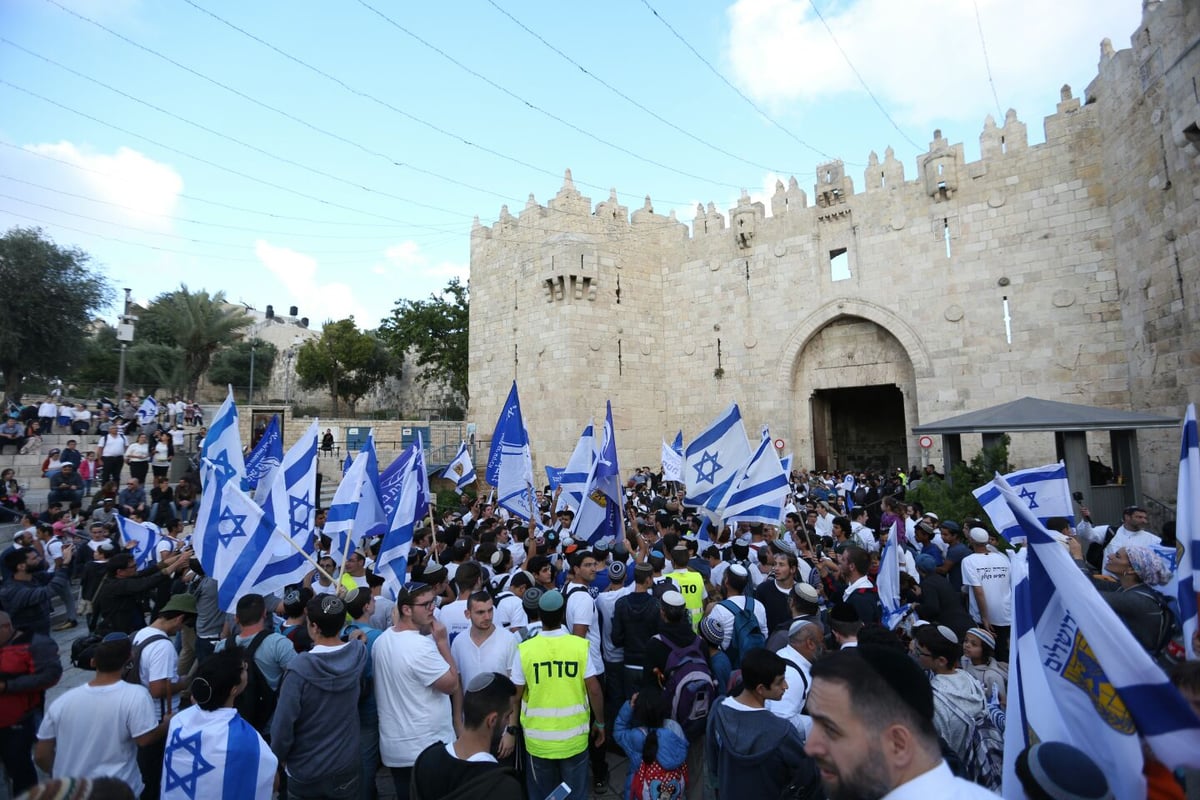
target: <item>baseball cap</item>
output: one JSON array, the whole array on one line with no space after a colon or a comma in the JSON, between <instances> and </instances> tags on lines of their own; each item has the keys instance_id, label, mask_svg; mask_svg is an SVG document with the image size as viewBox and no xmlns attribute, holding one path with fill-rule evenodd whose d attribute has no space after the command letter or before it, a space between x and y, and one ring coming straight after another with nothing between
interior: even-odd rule
<instances>
[{"instance_id":1,"label":"baseball cap","mask_svg":"<svg viewBox=\"0 0 1200 800\"><path fill-rule=\"evenodd\" d=\"M187 593L179 593L171 596L168 602L159 610L159 614L176 611L194 615L197 614L197 603L194 595Z\"/></svg>"},{"instance_id":2,"label":"baseball cap","mask_svg":"<svg viewBox=\"0 0 1200 800\"><path fill-rule=\"evenodd\" d=\"M959 524L952 520L947 520L939 522L939 527L944 528L955 533L961 533L961 528Z\"/></svg>"}]
</instances>

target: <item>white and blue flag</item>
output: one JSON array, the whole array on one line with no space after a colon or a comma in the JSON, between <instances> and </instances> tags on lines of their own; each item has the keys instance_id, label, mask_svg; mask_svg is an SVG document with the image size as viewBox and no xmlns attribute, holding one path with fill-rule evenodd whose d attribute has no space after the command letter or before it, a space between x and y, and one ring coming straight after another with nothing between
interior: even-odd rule
<instances>
[{"instance_id":1,"label":"white and blue flag","mask_svg":"<svg viewBox=\"0 0 1200 800\"><path fill-rule=\"evenodd\" d=\"M507 399L495 427L485 475L488 483L497 488L497 505L524 520L538 519L539 515L535 506L532 461L529 437L522 418L516 382L514 381Z\"/></svg>"},{"instance_id":2,"label":"white and blue flag","mask_svg":"<svg viewBox=\"0 0 1200 800\"><path fill-rule=\"evenodd\" d=\"M259 593L258 583L266 567L273 558L272 540L275 534L275 525L272 519L240 489L239 481L222 479L216 467L210 460L202 461L203 486L202 504L212 509L202 529L198 524L193 536L193 545L204 572L218 582L218 603L222 611L235 612L238 599L249 593Z\"/></svg>"},{"instance_id":3,"label":"white and blue flag","mask_svg":"<svg viewBox=\"0 0 1200 800\"><path fill-rule=\"evenodd\" d=\"M610 400L607 405L600 452L593 466L577 513L573 521L571 535L573 539L586 541L590 545L599 542L611 543L622 539L622 490L617 455L611 405Z\"/></svg>"},{"instance_id":4,"label":"white and blue flag","mask_svg":"<svg viewBox=\"0 0 1200 800\"><path fill-rule=\"evenodd\" d=\"M1178 610L1183 629L1183 638L1189 660L1200 657L1193 647L1193 637L1198 625L1198 610L1200 583L1200 446L1195 405L1189 403L1183 425L1176 509L1177 539L1183 546L1184 552L1176 573Z\"/></svg>"},{"instance_id":5,"label":"white and blue flag","mask_svg":"<svg viewBox=\"0 0 1200 800\"><path fill-rule=\"evenodd\" d=\"M1074 563L1067 550L1043 527L1016 488L997 475L992 484L1005 500L1029 544L1013 560L1013 642L1010 655L1003 791L1005 798L1024 798L1014 772L1016 755L1035 741L1064 741L1089 753L1107 777L1109 787L1115 797L1144 797L1142 739L1169 769L1200 765L1200 720L1137 640Z\"/></svg>"},{"instance_id":6,"label":"white and blue flag","mask_svg":"<svg viewBox=\"0 0 1200 800\"><path fill-rule=\"evenodd\" d=\"M443 471L444 477L455 482L455 492L461 495L466 487L476 482L477 478L466 442L462 441L456 455Z\"/></svg>"},{"instance_id":7,"label":"white and blue flag","mask_svg":"<svg viewBox=\"0 0 1200 800\"><path fill-rule=\"evenodd\" d=\"M555 511L567 508L577 513L583 498L589 476L597 457L594 433L594 420L589 420L567 464L559 473L558 484L562 488Z\"/></svg>"},{"instance_id":8,"label":"white and blue flag","mask_svg":"<svg viewBox=\"0 0 1200 800\"><path fill-rule=\"evenodd\" d=\"M769 525L777 524L782 514L789 487L786 473L774 449L769 433L760 442L754 453L740 471L733 484L733 489L722 497L723 508L710 504L719 497L713 494L707 509L728 521L759 523Z\"/></svg>"},{"instance_id":9,"label":"white and blue flag","mask_svg":"<svg viewBox=\"0 0 1200 800\"><path fill-rule=\"evenodd\" d=\"M373 430L368 436L363 451L367 456L365 465L360 499L354 523L354 535L357 540L382 535L387 529L387 520L381 498L380 474Z\"/></svg>"},{"instance_id":10,"label":"white and blue flag","mask_svg":"<svg viewBox=\"0 0 1200 800\"><path fill-rule=\"evenodd\" d=\"M283 460L283 448L278 415L273 415L264 432L252 450L245 458L245 475L242 482L242 490L251 491L256 489L260 481L267 477L271 472L279 467Z\"/></svg>"},{"instance_id":11,"label":"white and blue flag","mask_svg":"<svg viewBox=\"0 0 1200 800\"><path fill-rule=\"evenodd\" d=\"M200 457L212 462L218 474L225 480L236 478L240 481L245 474L244 460L239 428L238 410L234 401L231 385L227 391L227 396L214 417L200 446Z\"/></svg>"},{"instance_id":12,"label":"white and blue flag","mask_svg":"<svg viewBox=\"0 0 1200 800\"><path fill-rule=\"evenodd\" d=\"M900 569L897 524L893 523L890 533L882 549L876 585L883 612L882 622L888 629L893 630L903 621L904 617L911 608L910 604L900 605Z\"/></svg>"},{"instance_id":13,"label":"white and blue flag","mask_svg":"<svg viewBox=\"0 0 1200 800\"><path fill-rule=\"evenodd\" d=\"M385 516L390 520L398 501L404 476L408 467L408 463L413 456L413 448L409 447L403 450L380 474L380 497L384 510Z\"/></svg>"},{"instance_id":14,"label":"white and blue flag","mask_svg":"<svg viewBox=\"0 0 1200 800\"><path fill-rule=\"evenodd\" d=\"M683 459L682 455L664 441L662 442L661 455L662 476L664 481L683 482Z\"/></svg>"},{"instance_id":15,"label":"white and blue flag","mask_svg":"<svg viewBox=\"0 0 1200 800\"><path fill-rule=\"evenodd\" d=\"M160 527L151 523L140 523L126 517L117 515L118 528L125 546L133 545L131 552L135 559L136 565L139 570L145 569L157 563L157 547L162 538Z\"/></svg>"},{"instance_id":16,"label":"white and blue flag","mask_svg":"<svg viewBox=\"0 0 1200 800\"><path fill-rule=\"evenodd\" d=\"M273 557L263 568L257 582L260 593L275 593L289 584L300 582L311 569L310 563L296 548L315 557L316 545L314 534L316 505L318 501L316 486L318 459L319 421L315 419L306 431L284 456L280 467L263 480L254 500L267 512L276 527L296 544L295 548L282 536L277 536L270 545Z\"/></svg>"},{"instance_id":17,"label":"white and blue flag","mask_svg":"<svg viewBox=\"0 0 1200 800\"><path fill-rule=\"evenodd\" d=\"M332 540L331 551L335 556L352 551L362 537L362 532L355 529L356 520L366 478L366 467L369 456L367 449L362 449L354 458L350 467L345 473L336 490L327 512L326 521L323 531Z\"/></svg>"},{"instance_id":18,"label":"white and blue flag","mask_svg":"<svg viewBox=\"0 0 1200 800\"><path fill-rule=\"evenodd\" d=\"M724 496L732 490L734 482L753 454L746 436L738 406L734 403L720 415L686 447L684 458L685 505L713 509L721 508L725 505Z\"/></svg>"},{"instance_id":19,"label":"white and blue flag","mask_svg":"<svg viewBox=\"0 0 1200 800\"><path fill-rule=\"evenodd\" d=\"M385 534L376 557L376 573L384 576L394 590L405 583L408 557L415 530L424 516L418 513L418 496L422 481L416 470L417 461L416 454L417 444L412 444L406 452L402 468L397 470L399 490L389 523L388 530Z\"/></svg>"},{"instance_id":20,"label":"white and blue flag","mask_svg":"<svg viewBox=\"0 0 1200 800\"><path fill-rule=\"evenodd\" d=\"M156 422L159 411L159 406L153 395L149 395L143 400L137 412L137 416L139 425L144 427Z\"/></svg>"},{"instance_id":21,"label":"white and blue flag","mask_svg":"<svg viewBox=\"0 0 1200 800\"><path fill-rule=\"evenodd\" d=\"M1074 509L1065 464L1059 463L1012 472L1003 477L1042 525L1051 517L1064 517L1073 528L1075 524ZM993 482L973 490L974 495L988 516L997 532L1011 542L1025 535L998 489Z\"/></svg>"},{"instance_id":22,"label":"white and blue flag","mask_svg":"<svg viewBox=\"0 0 1200 800\"><path fill-rule=\"evenodd\" d=\"M231 707L204 712L199 706L192 706L181 711L172 718L167 732L163 763L161 800L195 800L199 798L220 798L224 800L254 800L271 796L278 762L270 748L252 726Z\"/></svg>"}]
</instances>

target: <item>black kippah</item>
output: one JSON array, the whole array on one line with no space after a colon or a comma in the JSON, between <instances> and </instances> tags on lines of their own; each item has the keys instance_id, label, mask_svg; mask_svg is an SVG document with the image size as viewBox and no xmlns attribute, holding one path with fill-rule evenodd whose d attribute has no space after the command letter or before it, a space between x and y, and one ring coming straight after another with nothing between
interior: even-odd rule
<instances>
[{"instance_id":1,"label":"black kippah","mask_svg":"<svg viewBox=\"0 0 1200 800\"><path fill-rule=\"evenodd\" d=\"M906 654L894 648L871 645L860 645L856 649L861 658L881 677L903 702L915 711L923 720L932 721L934 714L933 694L931 684L922 669Z\"/></svg>"}]
</instances>

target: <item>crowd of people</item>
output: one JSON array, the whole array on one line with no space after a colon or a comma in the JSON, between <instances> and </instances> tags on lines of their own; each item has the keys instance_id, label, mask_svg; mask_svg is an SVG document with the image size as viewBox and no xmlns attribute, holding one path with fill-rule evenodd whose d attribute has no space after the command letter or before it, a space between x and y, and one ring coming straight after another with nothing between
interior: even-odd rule
<instances>
[{"instance_id":1,"label":"crowd of people","mask_svg":"<svg viewBox=\"0 0 1200 800\"><path fill-rule=\"evenodd\" d=\"M127 796L195 799L197 791L260 798L373 798L380 767L387 767L397 798L572 798L610 794L634 798L993 798L999 787L1012 620L1008 544L981 519L950 520L903 498L913 479L937 480L931 469L876 474L792 473L792 494L778 525L709 526L685 504L681 488L642 468L628 481L624 540L589 544L571 539L573 513L550 488L536 494L543 518L525 524L478 495L414 533L406 582L393 596L372 566L378 542L366 541L344 557L323 533L324 512L317 513L315 570L276 596L244 595L231 615L220 610L217 583L193 556L183 527L196 495L145 497L135 479L84 517L73 500L23 531L1 555L0 708L7 708L0 757L15 792L38 791L34 762L57 781L118 779ZM1169 665L1169 611L1150 595L1170 577L1142 509L1128 508L1119 527L1093 525L1085 508L1077 528L1055 519L1075 558L1145 649L1163 664L1194 708L1200 709L1200 661ZM1104 774L1086 753L1061 742L1040 742L1018 755L1017 774L1027 798L1112 798ZM55 597L89 628L70 658L96 675L42 709L44 692L63 672L49 620ZM881 549L893 530L899 541L902 597L914 610L902 626L887 628L876 583ZM154 562L140 568L115 529L117 516L167 522ZM1148 756L1145 771L1150 798L1200 793L1195 775L1175 776ZM128 443L109 454L97 447L106 476L127 466ZM621 781L608 767L625 758Z\"/></svg>"}]
</instances>

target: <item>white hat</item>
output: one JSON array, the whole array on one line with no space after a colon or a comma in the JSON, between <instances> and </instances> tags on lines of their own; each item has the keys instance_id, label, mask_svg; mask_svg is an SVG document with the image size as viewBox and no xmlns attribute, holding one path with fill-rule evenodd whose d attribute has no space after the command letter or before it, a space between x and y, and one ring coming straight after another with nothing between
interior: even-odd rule
<instances>
[{"instance_id":1,"label":"white hat","mask_svg":"<svg viewBox=\"0 0 1200 800\"><path fill-rule=\"evenodd\" d=\"M661 597L661 601L663 605L681 608L685 606L685 600L682 594L677 591L671 590L663 593Z\"/></svg>"},{"instance_id":2,"label":"white hat","mask_svg":"<svg viewBox=\"0 0 1200 800\"><path fill-rule=\"evenodd\" d=\"M728 569L728 571L733 574L744 578L749 576L748 570L740 564L734 563Z\"/></svg>"},{"instance_id":3,"label":"white hat","mask_svg":"<svg viewBox=\"0 0 1200 800\"><path fill-rule=\"evenodd\" d=\"M969 534L971 541L978 544L986 544L989 540L989 533L984 529L976 527L970 529Z\"/></svg>"},{"instance_id":4,"label":"white hat","mask_svg":"<svg viewBox=\"0 0 1200 800\"><path fill-rule=\"evenodd\" d=\"M935 522L939 521L939 516L935 513L930 511L924 513L923 516L930 518Z\"/></svg>"}]
</instances>

